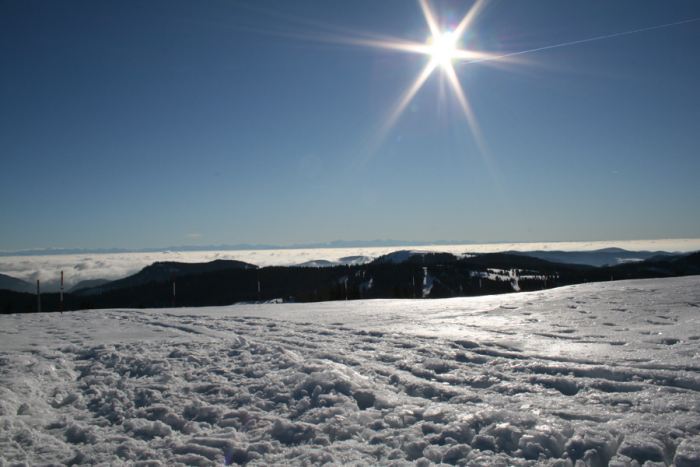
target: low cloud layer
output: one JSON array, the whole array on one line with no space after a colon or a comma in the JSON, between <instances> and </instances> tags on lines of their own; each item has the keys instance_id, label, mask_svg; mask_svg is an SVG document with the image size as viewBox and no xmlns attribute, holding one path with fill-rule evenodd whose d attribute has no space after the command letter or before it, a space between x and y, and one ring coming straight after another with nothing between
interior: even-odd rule
<instances>
[{"instance_id":1,"label":"low cloud layer","mask_svg":"<svg viewBox=\"0 0 700 467\"><path fill-rule=\"evenodd\" d=\"M362 256L373 258L401 249L410 249L410 247L368 247L364 248L256 250L220 251L124 253L30 256L9 256L0 258L0 273L32 282L41 279L43 291L57 289L60 278L60 270L64 271L66 290L83 280L98 279L118 279L134 273L146 266L158 261L205 262L221 259L230 259L248 262L262 267L274 265L292 265L317 260L336 261L343 257ZM658 250L682 252L700 250L700 239L668 239L661 240L531 243L507 243L421 246L414 248L421 251L435 251L459 254L470 252L522 251L543 250L585 251L609 247L618 247L630 250Z\"/></svg>"}]
</instances>

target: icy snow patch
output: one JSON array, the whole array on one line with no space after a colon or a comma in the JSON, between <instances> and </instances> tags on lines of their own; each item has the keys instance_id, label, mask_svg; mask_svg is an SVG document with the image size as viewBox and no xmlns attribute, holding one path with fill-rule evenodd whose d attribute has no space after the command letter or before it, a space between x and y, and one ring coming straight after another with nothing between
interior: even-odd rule
<instances>
[{"instance_id":1,"label":"icy snow patch","mask_svg":"<svg viewBox=\"0 0 700 467\"><path fill-rule=\"evenodd\" d=\"M445 300L384 300L293 305L279 304L190 309L80 311L72 313L0 316L0 464L212 465L233 464L360 464L441 463L467 465L697 465L700 460L700 314L700 276L674 279L589 284L531 293Z\"/></svg>"}]
</instances>

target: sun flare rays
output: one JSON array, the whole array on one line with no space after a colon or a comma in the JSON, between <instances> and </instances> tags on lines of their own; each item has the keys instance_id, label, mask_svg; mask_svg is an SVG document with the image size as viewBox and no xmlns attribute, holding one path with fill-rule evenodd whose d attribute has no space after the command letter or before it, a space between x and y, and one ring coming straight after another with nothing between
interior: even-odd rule
<instances>
[{"instance_id":1,"label":"sun flare rays","mask_svg":"<svg viewBox=\"0 0 700 467\"><path fill-rule=\"evenodd\" d=\"M397 40L369 40L361 41L362 45L422 55L426 56L428 60L415 79L403 93L386 117L380 131L380 139L383 139L400 118L402 114L423 86L435 72L440 72L447 83L465 118L475 142L480 151L484 152L484 144L476 118L454 67L454 62L478 62L491 59L492 55L484 52L460 48L460 42L485 4L485 0L477 0L453 29L443 29L428 0L418 0L419 4L431 36L425 43L419 43Z\"/></svg>"}]
</instances>

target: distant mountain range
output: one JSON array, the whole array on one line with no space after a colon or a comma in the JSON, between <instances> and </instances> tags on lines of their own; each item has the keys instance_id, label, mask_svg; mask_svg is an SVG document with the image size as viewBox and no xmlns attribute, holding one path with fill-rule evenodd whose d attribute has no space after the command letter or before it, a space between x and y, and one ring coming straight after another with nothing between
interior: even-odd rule
<instances>
[{"instance_id":1,"label":"distant mountain range","mask_svg":"<svg viewBox=\"0 0 700 467\"><path fill-rule=\"evenodd\" d=\"M476 244L474 241L441 240L435 241L427 241L383 240L364 240L350 241L340 240L325 242L284 245L260 244L244 244L194 245L128 249L124 248L94 248L90 249L80 248L50 248L9 251L0 251L0 257L15 256L33 256L56 255L87 254L143 253L150 253L167 251L178 252L219 251L296 249L349 248L392 247L446 245L461 245Z\"/></svg>"},{"instance_id":2,"label":"distant mountain range","mask_svg":"<svg viewBox=\"0 0 700 467\"><path fill-rule=\"evenodd\" d=\"M256 269L257 266L240 261L230 260L216 260L208 263L156 262L144 268L136 274L114 281L109 281L89 287L77 289L73 292L79 295L93 295L103 293L111 290L128 288L143 285L152 282L164 282L185 276L202 274L229 270L244 269Z\"/></svg>"},{"instance_id":3,"label":"distant mountain range","mask_svg":"<svg viewBox=\"0 0 700 467\"><path fill-rule=\"evenodd\" d=\"M529 251L525 252L509 251L507 253L523 255L543 259L548 261L573 264L582 264L594 266L615 265L630 262L641 261L657 257L660 259L673 256L674 254L663 251L630 251L619 248L606 248L592 251Z\"/></svg>"},{"instance_id":4,"label":"distant mountain range","mask_svg":"<svg viewBox=\"0 0 700 467\"><path fill-rule=\"evenodd\" d=\"M220 260L204 263L158 262L144 268L135 274L125 278L75 290L64 294L65 310L100 308L152 308L176 306L206 306L275 300L297 302L356 299L395 298L441 298L539 290L584 282L663 277L700 274L700 253L672 255L656 255L640 261L622 261L615 265L599 266L554 262L528 255L507 253L491 253L457 256L447 253L420 252L404 250L385 255L363 264L331 265L324 263L285 267L275 266L260 268L254 265L237 261ZM0 290L0 313L37 311L36 295L25 290L29 283L24 282L25 291ZM60 306L58 293L45 293L41 295L42 310L58 310ZM609 250L606 254L627 256L624 251ZM8 280L11 286L19 283Z\"/></svg>"},{"instance_id":5,"label":"distant mountain range","mask_svg":"<svg viewBox=\"0 0 700 467\"><path fill-rule=\"evenodd\" d=\"M4 274L0 274L0 290L9 290L17 292L24 292L31 293L36 291L36 285L30 283Z\"/></svg>"},{"instance_id":6,"label":"distant mountain range","mask_svg":"<svg viewBox=\"0 0 700 467\"><path fill-rule=\"evenodd\" d=\"M538 258L553 262L569 264L578 264L596 266L614 265L645 260L652 258L661 258L674 256L675 254L663 251L630 251L619 248L607 248L591 251L552 251L548 250L528 251L505 251L504 253ZM398 264L416 255L429 255L433 258L437 255L452 255L448 253L441 253L433 251L407 250L399 250L382 256L376 261ZM361 264L369 262L371 258L360 256L342 258L338 261L318 260L308 261L298 265L308 267L329 267L346 264Z\"/></svg>"},{"instance_id":7,"label":"distant mountain range","mask_svg":"<svg viewBox=\"0 0 700 467\"><path fill-rule=\"evenodd\" d=\"M98 278L83 280L66 291L73 293L90 290L97 293L122 284L133 285L172 276L179 277L185 275L239 267L246 268L258 268L255 265L238 261L216 260L203 269L190 263L159 262L147 267L136 275L115 281ZM677 255L663 251L630 251L619 248L607 248L591 251L510 251L504 252L511 255L532 257L556 263L595 266L611 266L654 259L670 258ZM434 261L440 259L455 258L452 254L412 250L398 250L375 259L368 256L357 255L344 257L334 261L323 259L310 260L295 266L302 267L319 268L360 265L372 262L399 264L409 259L427 255ZM0 274L0 290L10 290L18 292L35 292L36 286L20 279ZM44 292L56 292L58 287L56 283L42 284Z\"/></svg>"}]
</instances>

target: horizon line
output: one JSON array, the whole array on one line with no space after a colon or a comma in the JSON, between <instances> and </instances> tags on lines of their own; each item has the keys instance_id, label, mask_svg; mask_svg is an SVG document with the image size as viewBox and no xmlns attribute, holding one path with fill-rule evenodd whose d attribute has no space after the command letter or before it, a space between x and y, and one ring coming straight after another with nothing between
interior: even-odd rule
<instances>
[{"instance_id":1,"label":"horizon line","mask_svg":"<svg viewBox=\"0 0 700 467\"><path fill-rule=\"evenodd\" d=\"M334 240L326 242L314 242L283 245L278 244L252 243L189 245L184 245L161 247L137 247L133 248L117 247L78 248L72 247L44 247L13 250L0 250L0 257L84 254L137 253L227 251L276 250L312 249L369 248L422 246L495 245L530 244L603 243L644 242L689 241L700 241L700 237L666 237L664 238L629 239L583 240L538 240L534 241L518 240L499 240L487 241L465 240L436 240L430 241L385 239L363 240Z\"/></svg>"}]
</instances>

